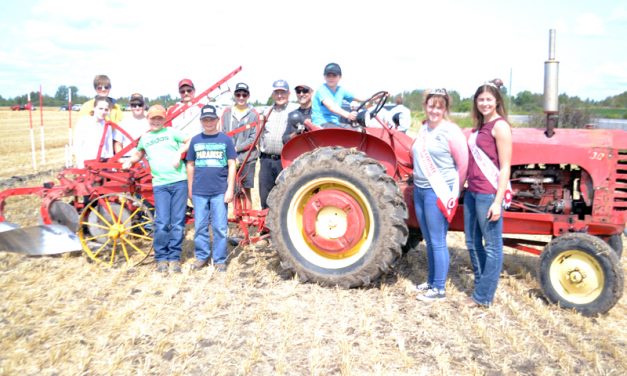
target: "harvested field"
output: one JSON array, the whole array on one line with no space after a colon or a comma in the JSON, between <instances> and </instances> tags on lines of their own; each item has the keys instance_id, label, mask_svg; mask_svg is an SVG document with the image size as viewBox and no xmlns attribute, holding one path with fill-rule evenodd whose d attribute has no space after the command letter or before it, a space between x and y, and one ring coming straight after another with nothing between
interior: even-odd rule
<instances>
[{"instance_id":1,"label":"harvested field","mask_svg":"<svg viewBox=\"0 0 627 376\"><path fill-rule=\"evenodd\" d=\"M119 375L135 374L166 375L366 375L487 374L560 375L568 374L619 375L627 374L627 308L624 298L606 315L591 319L546 303L536 281L537 258L508 249L495 305L487 310L462 308L461 301L471 292L472 276L462 233L450 233L451 261L446 301L429 305L416 301L412 286L426 279L424 243L401 259L394 272L371 287L345 290L300 283L282 271L278 257L271 248L231 248L228 272L219 274L209 267L193 274L189 269L193 247L193 229L189 229L184 246L186 258L182 275L156 275L153 262L133 268L107 268L91 263L80 254L55 257L30 257L0 252L0 375ZM48 171L63 167L63 146L67 138L67 112L45 111L46 135L55 146L47 147L49 162L41 172L22 181L8 180L13 175L23 176L38 173L31 166L27 113L0 112L0 142L3 161L0 176L6 187L36 185L55 176ZM12 201L11 216L22 225L37 223L37 204L26 199Z\"/></svg>"}]
</instances>

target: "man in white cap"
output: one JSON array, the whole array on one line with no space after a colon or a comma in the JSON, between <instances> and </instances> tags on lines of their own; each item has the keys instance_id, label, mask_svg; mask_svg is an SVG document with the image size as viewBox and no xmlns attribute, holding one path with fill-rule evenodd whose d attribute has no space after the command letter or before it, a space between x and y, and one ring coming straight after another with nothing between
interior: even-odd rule
<instances>
[{"instance_id":1,"label":"man in white cap","mask_svg":"<svg viewBox=\"0 0 627 376\"><path fill-rule=\"evenodd\" d=\"M281 160L281 153L283 146L282 137L285 131L287 124L288 114L295 108L289 104L289 96L290 92L288 82L280 79L275 81L272 86L272 97L274 104L263 115L267 120L259 142L260 151L259 192L262 210L267 208L267 198L271 189L275 186L275 181L282 169Z\"/></svg>"}]
</instances>

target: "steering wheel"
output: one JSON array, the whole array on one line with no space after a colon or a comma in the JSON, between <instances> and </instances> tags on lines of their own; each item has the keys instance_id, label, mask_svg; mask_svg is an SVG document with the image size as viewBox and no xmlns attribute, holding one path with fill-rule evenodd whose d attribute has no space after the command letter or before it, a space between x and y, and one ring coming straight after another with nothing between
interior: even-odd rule
<instances>
[{"instance_id":1,"label":"steering wheel","mask_svg":"<svg viewBox=\"0 0 627 376\"><path fill-rule=\"evenodd\" d=\"M359 113L355 122L361 125L361 126L365 126L366 122L365 116L369 113L371 118L377 115L383 107L387 101L389 97L389 93L385 91L379 91L374 94L369 98L361 103L355 111ZM374 109L371 111L365 111L364 109L373 106L374 104ZM360 111L364 110L363 112Z\"/></svg>"}]
</instances>

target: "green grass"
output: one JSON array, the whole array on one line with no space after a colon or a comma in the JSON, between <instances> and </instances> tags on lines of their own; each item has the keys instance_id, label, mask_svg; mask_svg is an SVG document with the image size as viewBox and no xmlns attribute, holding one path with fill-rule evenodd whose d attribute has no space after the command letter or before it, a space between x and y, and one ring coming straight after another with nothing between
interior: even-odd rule
<instances>
[{"instance_id":1,"label":"green grass","mask_svg":"<svg viewBox=\"0 0 627 376\"><path fill-rule=\"evenodd\" d=\"M594 117L614 119L627 119L627 108L591 108L590 111Z\"/></svg>"}]
</instances>

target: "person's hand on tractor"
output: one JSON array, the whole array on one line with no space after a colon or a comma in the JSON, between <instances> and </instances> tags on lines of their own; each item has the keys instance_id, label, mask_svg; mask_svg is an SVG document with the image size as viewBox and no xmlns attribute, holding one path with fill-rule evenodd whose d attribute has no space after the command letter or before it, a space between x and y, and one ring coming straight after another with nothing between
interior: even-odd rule
<instances>
[{"instance_id":1,"label":"person's hand on tractor","mask_svg":"<svg viewBox=\"0 0 627 376\"><path fill-rule=\"evenodd\" d=\"M137 150L130 158L122 163L122 168L123 170L127 170L129 169L136 163L144 157L144 152L142 151Z\"/></svg>"},{"instance_id":2,"label":"person's hand on tractor","mask_svg":"<svg viewBox=\"0 0 627 376\"><path fill-rule=\"evenodd\" d=\"M352 111L348 112L347 110L347 116L346 114L345 118L352 122L354 122L356 120L358 112L356 111Z\"/></svg>"},{"instance_id":3,"label":"person's hand on tractor","mask_svg":"<svg viewBox=\"0 0 627 376\"><path fill-rule=\"evenodd\" d=\"M127 170L131 168L132 166L132 162L129 160L122 162L122 168L123 170Z\"/></svg>"}]
</instances>

